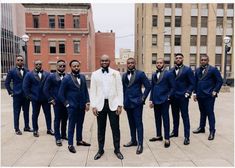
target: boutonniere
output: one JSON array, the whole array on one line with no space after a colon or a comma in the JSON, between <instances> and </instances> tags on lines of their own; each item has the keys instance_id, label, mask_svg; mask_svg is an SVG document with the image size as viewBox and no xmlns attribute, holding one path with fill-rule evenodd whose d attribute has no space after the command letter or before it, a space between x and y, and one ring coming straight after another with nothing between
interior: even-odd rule
<instances>
[{"instance_id":1,"label":"boutonniere","mask_svg":"<svg viewBox=\"0 0 235 168\"><path fill-rule=\"evenodd\" d=\"M116 78L116 74L114 73L111 75L115 78Z\"/></svg>"}]
</instances>

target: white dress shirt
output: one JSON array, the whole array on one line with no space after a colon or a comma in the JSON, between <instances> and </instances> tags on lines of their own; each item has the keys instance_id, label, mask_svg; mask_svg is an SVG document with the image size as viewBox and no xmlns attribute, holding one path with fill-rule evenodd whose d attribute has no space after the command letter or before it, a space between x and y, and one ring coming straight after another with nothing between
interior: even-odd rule
<instances>
[{"instance_id":1,"label":"white dress shirt","mask_svg":"<svg viewBox=\"0 0 235 168\"><path fill-rule=\"evenodd\" d=\"M42 77L42 73L40 72L39 71L38 75L41 80Z\"/></svg>"},{"instance_id":2,"label":"white dress shirt","mask_svg":"<svg viewBox=\"0 0 235 168\"><path fill-rule=\"evenodd\" d=\"M21 68L20 72L23 77L24 72Z\"/></svg>"},{"instance_id":3,"label":"white dress shirt","mask_svg":"<svg viewBox=\"0 0 235 168\"><path fill-rule=\"evenodd\" d=\"M132 73L128 74L128 76L127 76L129 81L130 81L132 74L130 74Z\"/></svg>"},{"instance_id":4,"label":"white dress shirt","mask_svg":"<svg viewBox=\"0 0 235 168\"><path fill-rule=\"evenodd\" d=\"M107 99L108 99L109 95L109 92L112 87L110 83L110 79L109 72L108 74L105 70L104 74L103 72L101 76L103 87L104 85L103 90L104 91L102 91L104 95L104 98Z\"/></svg>"}]
</instances>

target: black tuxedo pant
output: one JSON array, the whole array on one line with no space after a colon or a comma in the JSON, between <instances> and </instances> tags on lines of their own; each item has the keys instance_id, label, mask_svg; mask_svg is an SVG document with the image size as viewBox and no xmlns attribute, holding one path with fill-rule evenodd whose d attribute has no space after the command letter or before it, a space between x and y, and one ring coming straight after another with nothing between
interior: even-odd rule
<instances>
[{"instance_id":1,"label":"black tuxedo pant","mask_svg":"<svg viewBox=\"0 0 235 168\"><path fill-rule=\"evenodd\" d=\"M98 139L99 151L102 151L104 147L105 139L106 124L107 120L107 114L109 117L109 119L112 132L114 148L115 148L115 151L119 151L120 149L120 137L119 120L119 115L116 114L116 111L111 111L109 107L108 100L105 100L104 106L101 112L100 110L99 113L97 117L98 133Z\"/></svg>"}]
</instances>

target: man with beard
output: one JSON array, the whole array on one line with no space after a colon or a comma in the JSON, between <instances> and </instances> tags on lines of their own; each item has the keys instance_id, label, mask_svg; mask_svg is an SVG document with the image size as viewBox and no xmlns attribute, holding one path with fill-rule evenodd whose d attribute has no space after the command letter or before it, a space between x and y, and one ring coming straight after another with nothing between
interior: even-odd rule
<instances>
[{"instance_id":1,"label":"man with beard","mask_svg":"<svg viewBox=\"0 0 235 168\"><path fill-rule=\"evenodd\" d=\"M217 68L213 67L214 66L209 65L209 59L208 55L202 55L200 59L201 67L197 68L195 74L196 81L195 94L193 97L194 101L198 101L199 108L200 112L200 121L199 128L192 132L195 134L201 133L205 133L206 118L208 117L210 129L209 128L210 133L208 139L209 140L213 140L215 135L215 123L214 106L216 97L219 92L223 82L222 79L221 75Z\"/></svg>"},{"instance_id":2,"label":"man with beard","mask_svg":"<svg viewBox=\"0 0 235 168\"><path fill-rule=\"evenodd\" d=\"M47 130L47 134L54 135L54 133L52 129L51 128L51 110L50 106L47 101L47 99L44 93L43 92L43 88L46 80L49 75L49 73L45 71L42 70L42 61L38 60L37 59L34 63L34 70L26 74L26 76L23 82L23 88L24 92L28 99L32 101L33 112L32 117L33 129L33 133L34 137L39 137L38 129L39 131L38 122L38 118L40 111L41 106L42 106L46 121Z\"/></svg>"},{"instance_id":3,"label":"man with beard","mask_svg":"<svg viewBox=\"0 0 235 168\"><path fill-rule=\"evenodd\" d=\"M101 68L92 73L91 80L91 87L90 91L91 99L91 103L93 114L97 117L98 133L98 145L99 149L97 153L94 157L94 161L98 159L104 154L104 148L105 136L107 116L108 115L112 131L114 148L115 148L114 152L118 159L123 159L123 155L120 151L120 138L119 119L119 115L121 114L123 102L123 91L120 73L117 71L109 67L110 63L110 59L108 55L102 55L100 62Z\"/></svg>"},{"instance_id":4,"label":"man with beard","mask_svg":"<svg viewBox=\"0 0 235 168\"><path fill-rule=\"evenodd\" d=\"M68 122L68 148L70 152L75 153L76 153L76 149L73 145L74 130L76 125L76 134L77 146L81 145L86 146L90 146L90 144L84 141L83 142L82 136L83 124L85 116L85 111L89 111L90 102L89 98L88 89L86 84L86 80L84 75L80 74L80 62L77 60L73 60L69 63L71 70L71 74L66 75L62 81L59 91L59 92L58 96L60 101L63 102L64 105L67 109L68 113L69 124Z\"/></svg>"},{"instance_id":5,"label":"man with beard","mask_svg":"<svg viewBox=\"0 0 235 168\"><path fill-rule=\"evenodd\" d=\"M170 146L169 133L170 133L169 112L169 98L174 88L174 78L172 74L168 71L164 69L164 59L160 58L158 58L156 65L156 69L157 67L156 73L153 73L152 78L152 87L150 97L150 108L154 108L154 112L156 129L156 134L157 136L152 138L149 140L150 142L157 141L162 141L163 139L161 131L162 129L162 119L163 121L164 131L165 143L164 145L166 148Z\"/></svg>"},{"instance_id":6,"label":"man with beard","mask_svg":"<svg viewBox=\"0 0 235 168\"><path fill-rule=\"evenodd\" d=\"M57 63L57 72L50 75L47 79L45 83L43 91L46 96L48 100L48 103L53 105L54 109L54 129L56 144L58 146L62 146L61 138L67 140L66 134L67 116L67 109L59 99L58 97L58 93L61 83L62 79L66 76L65 75L66 64L64 60L58 60ZM60 129L60 125L61 127L61 132Z\"/></svg>"},{"instance_id":7,"label":"man with beard","mask_svg":"<svg viewBox=\"0 0 235 168\"><path fill-rule=\"evenodd\" d=\"M23 92L23 87L22 89L23 81L23 80L28 72L30 71L24 67L24 61L23 56L19 55L16 58L16 67L10 70L7 75L5 83L5 86L7 90L9 95L11 95L12 98L13 96L13 109L14 123L14 127L16 135L22 135L22 133L20 129L19 128L19 122L21 107L23 111L24 121L24 131L32 132L32 131L29 126L29 107L30 101L26 98L24 93ZM13 89L11 86L11 82L13 82Z\"/></svg>"},{"instance_id":8,"label":"man with beard","mask_svg":"<svg viewBox=\"0 0 235 168\"><path fill-rule=\"evenodd\" d=\"M179 53L175 54L175 67L172 68L171 71L175 78L175 88L173 93L170 98L173 118L173 130L170 136L171 137L178 137L179 121L180 120L179 116L180 112L183 120L184 128L184 145L186 145L190 144L190 138L189 140L190 134L190 124L188 108L189 104L189 99L191 95L193 90L194 90L195 80L193 72L191 68L184 65L183 62L184 57L182 53Z\"/></svg>"},{"instance_id":9,"label":"man with beard","mask_svg":"<svg viewBox=\"0 0 235 168\"><path fill-rule=\"evenodd\" d=\"M124 109L126 110L130 128L131 139L132 140L123 146L126 147L137 146L136 154L141 154L143 151L143 124L142 120L143 106L148 95L151 89L151 86L149 81L144 72L139 70L136 70L135 66L136 62L134 58L131 58L127 59L127 72L123 74L122 78L124 97ZM144 93L142 93L142 86L146 87L145 88ZM136 137L136 133L137 131L138 143Z\"/></svg>"}]
</instances>

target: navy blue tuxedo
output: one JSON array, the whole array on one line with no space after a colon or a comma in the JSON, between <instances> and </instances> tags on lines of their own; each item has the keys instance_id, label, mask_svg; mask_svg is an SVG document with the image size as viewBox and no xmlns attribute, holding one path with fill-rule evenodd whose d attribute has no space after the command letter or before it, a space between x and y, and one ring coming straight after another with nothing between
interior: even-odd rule
<instances>
[{"instance_id":1,"label":"navy blue tuxedo","mask_svg":"<svg viewBox=\"0 0 235 168\"><path fill-rule=\"evenodd\" d=\"M13 98L13 104L14 128L15 130L19 130L19 120L21 108L22 108L23 111L25 128L29 128L29 107L30 101L25 97L22 86L23 84L23 80L25 77L25 76L29 71L28 69L24 68L23 69L23 77L20 71L17 67L15 67L8 72L5 82L5 86L10 96L11 94ZM13 84L13 89L11 86L11 81Z\"/></svg>"},{"instance_id":2,"label":"navy blue tuxedo","mask_svg":"<svg viewBox=\"0 0 235 168\"><path fill-rule=\"evenodd\" d=\"M60 76L58 72L55 73L51 74L50 74L46 81L44 86L43 91L46 96L49 103L53 100L55 101L55 105L53 106L54 110L54 126L55 138L56 140L60 140L62 136L64 139L66 136L66 132L67 120L68 116L67 114L67 110L63 103L59 100L58 95L60 86L62 81ZM61 132L60 129L60 124L61 126ZM65 77L63 76L62 76L63 78Z\"/></svg>"},{"instance_id":3,"label":"navy blue tuxedo","mask_svg":"<svg viewBox=\"0 0 235 168\"><path fill-rule=\"evenodd\" d=\"M174 131L175 135L178 135L179 121L179 113L181 112L184 125L184 136L185 138L189 138L190 134L190 123L189 119L188 110L189 100L190 96L186 97L185 98L185 93L187 93L190 95L191 95L194 89L195 83L195 78L193 72L190 67L188 67L184 65L182 65L182 66L179 70L178 74L176 76L176 72L175 67L170 70L173 75L174 75L175 79L175 88L170 98L171 102L172 113L173 117L173 133Z\"/></svg>"},{"instance_id":4,"label":"navy blue tuxedo","mask_svg":"<svg viewBox=\"0 0 235 168\"><path fill-rule=\"evenodd\" d=\"M67 74L62 81L59 91L59 95L58 96L60 100L67 108L69 121L68 130L68 143L69 145L73 145L73 140L75 125L76 127L76 140L81 142L82 138L82 131L85 114L85 109L86 103L90 102L87 85L86 84L86 80L84 75L80 74L80 85L78 82L77 77L76 77L72 74Z\"/></svg>"},{"instance_id":5,"label":"navy blue tuxedo","mask_svg":"<svg viewBox=\"0 0 235 168\"><path fill-rule=\"evenodd\" d=\"M168 100L173 91L175 83L174 77L173 74L168 71L165 70L161 72L159 78L157 78L157 73L153 73L152 78L150 100L154 105L154 113L155 119L156 133L157 137L161 137L162 135L161 131L162 129L162 119L163 121L164 131L164 135L165 139L169 139L170 126L169 119L169 102Z\"/></svg>"},{"instance_id":6,"label":"navy blue tuxedo","mask_svg":"<svg viewBox=\"0 0 235 168\"><path fill-rule=\"evenodd\" d=\"M33 127L34 131L38 131L38 118L40 111L41 106L42 106L46 121L47 129L48 130L52 129L51 128L51 110L50 106L47 101L47 99L44 93L43 92L43 88L46 80L49 75L49 73L44 71L42 71L42 75L41 80L38 74L34 69L33 71L32 71L28 73L27 74L23 82L23 89L26 96L27 97L32 101L33 112L32 119L33 123Z\"/></svg>"},{"instance_id":7,"label":"navy blue tuxedo","mask_svg":"<svg viewBox=\"0 0 235 168\"><path fill-rule=\"evenodd\" d=\"M151 87L150 83L148 79L143 71L135 70L131 77L129 82L128 73L124 73L122 77L123 88L124 96L124 109L126 110L130 127L131 139L132 142L136 142L136 130L138 134L138 143L139 145L143 145L143 126L142 119L143 107L145 100L147 97L151 89ZM145 88L144 93L142 93L142 86L146 87Z\"/></svg>"},{"instance_id":8,"label":"navy blue tuxedo","mask_svg":"<svg viewBox=\"0 0 235 168\"><path fill-rule=\"evenodd\" d=\"M215 124L214 105L216 96L213 97L212 92L214 91L218 94L223 83L223 81L220 73L217 68L216 68L212 66L208 65L205 69L203 74L203 70L201 67L196 69L195 76L196 82L195 87L195 91L198 102L200 113L200 123L199 127L204 128L206 124L206 119L208 115L208 117L210 128L210 132L214 132L215 130Z\"/></svg>"}]
</instances>

